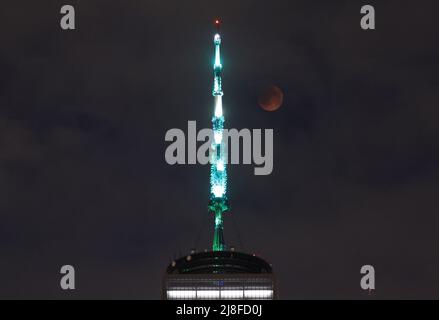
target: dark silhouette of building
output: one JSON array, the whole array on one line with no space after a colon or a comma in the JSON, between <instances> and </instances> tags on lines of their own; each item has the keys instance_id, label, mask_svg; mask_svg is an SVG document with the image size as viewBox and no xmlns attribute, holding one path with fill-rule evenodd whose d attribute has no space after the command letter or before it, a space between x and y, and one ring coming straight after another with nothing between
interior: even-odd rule
<instances>
[{"instance_id":1,"label":"dark silhouette of building","mask_svg":"<svg viewBox=\"0 0 439 320\"><path fill-rule=\"evenodd\" d=\"M198 299L209 300L229 300L233 299L246 300L261 300L274 299L276 294L274 277L271 266L261 258L252 255L230 251L209 251L211 252L193 253L187 256L174 261L168 266L164 279L163 288L163 298L173 300L194 300Z\"/></svg>"}]
</instances>

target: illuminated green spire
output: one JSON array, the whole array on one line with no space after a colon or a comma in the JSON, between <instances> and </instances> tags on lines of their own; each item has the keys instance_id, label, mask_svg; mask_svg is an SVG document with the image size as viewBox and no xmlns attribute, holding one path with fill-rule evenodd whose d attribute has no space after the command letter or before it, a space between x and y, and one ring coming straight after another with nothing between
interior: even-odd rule
<instances>
[{"instance_id":1,"label":"illuminated green spire","mask_svg":"<svg viewBox=\"0 0 439 320\"><path fill-rule=\"evenodd\" d=\"M223 213L227 211L229 207L226 194L227 188L226 153L226 147L223 138L224 117L222 107L222 99L223 93L222 89L221 76L222 65L221 61L220 52L221 38L219 33L219 20L215 20L215 24L218 30L214 37L215 53L214 66L214 83L212 92L215 104L214 115L212 119L214 136L214 140L212 144L211 172L210 177L210 195L209 210L215 215L215 224L213 244L213 251L222 251L226 249L223 234Z\"/></svg>"}]
</instances>

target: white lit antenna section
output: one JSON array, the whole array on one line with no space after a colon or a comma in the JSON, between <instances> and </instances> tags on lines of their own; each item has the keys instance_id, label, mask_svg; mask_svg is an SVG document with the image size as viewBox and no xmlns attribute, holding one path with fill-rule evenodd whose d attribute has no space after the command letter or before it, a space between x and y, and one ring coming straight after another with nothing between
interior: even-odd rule
<instances>
[{"instance_id":1,"label":"white lit antenna section","mask_svg":"<svg viewBox=\"0 0 439 320\"><path fill-rule=\"evenodd\" d=\"M214 38L215 48L215 61L214 68L220 68L222 67L220 57L220 50L221 38L219 34L215 34Z\"/></svg>"},{"instance_id":2,"label":"white lit antenna section","mask_svg":"<svg viewBox=\"0 0 439 320\"><path fill-rule=\"evenodd\" d=\"M222 100L222 96L221 95L217 95L216 97L215 95L215 117L219 117L218 118L223 116Z\"/></svg>"}]
</instances>

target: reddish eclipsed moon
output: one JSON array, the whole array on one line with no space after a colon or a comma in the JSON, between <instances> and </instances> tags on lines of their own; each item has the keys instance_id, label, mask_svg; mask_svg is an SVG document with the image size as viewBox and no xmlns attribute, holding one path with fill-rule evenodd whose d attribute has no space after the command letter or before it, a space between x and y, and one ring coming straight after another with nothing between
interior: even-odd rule
<instances>
[{"instance_id":1,"label":"reddish eclipsed moon","mask_svg":"<svg viewBox=\"0 0 439 320\"><path fill-rule=\"evenodd\" d=\"M282 105L283 101L283 95L284 97L282 90L278 87L274 85L271 85L264 89L259 96L258 101L259 104L264 110L269 111L274 111L276 110Z\"/></svg>"}]
</instances>

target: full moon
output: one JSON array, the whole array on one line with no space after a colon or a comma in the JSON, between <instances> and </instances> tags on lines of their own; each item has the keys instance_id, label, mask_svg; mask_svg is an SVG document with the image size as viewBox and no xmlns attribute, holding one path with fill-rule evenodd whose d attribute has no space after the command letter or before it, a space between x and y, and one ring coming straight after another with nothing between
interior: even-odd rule
<instances>
[{"instance_id":1,"label":"full moon","mask_svg":"<svg viewBox=\"0 0 439 320\"><path fill-rule=\"evenodd\" d=\"M265 110L268 111L274 111L278 109L282 105L283 101L283 94L282 90L278 87L274 85L273 85L266 87L260 94L258 100L259 105Z\"/></svg>"}]
</instances>

